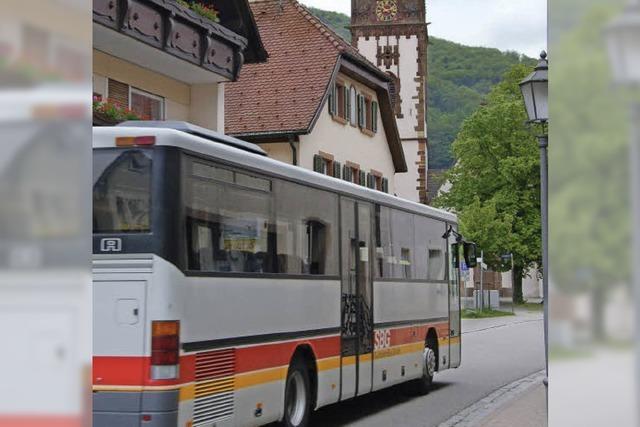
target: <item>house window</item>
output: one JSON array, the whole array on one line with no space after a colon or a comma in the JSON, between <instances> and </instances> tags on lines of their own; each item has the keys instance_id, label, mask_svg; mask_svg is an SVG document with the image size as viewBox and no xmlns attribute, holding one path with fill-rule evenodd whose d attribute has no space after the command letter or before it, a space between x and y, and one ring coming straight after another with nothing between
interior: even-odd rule
<instances>
[{"instance_id":1,"label":"house window","mask_svg":"<svg viewBox=\"0 0 640 427\"><path fill-rule=\"evenodd\" d=\"M350 103L349 90L343 82L337 82L333 87L330 93L329 100L329 111L333 119L345 125L350 119L350 109L351 111Z\"/></svg>"},{"instance_id":2,"label":"house window","mask_svg":"<svg viewBox=\"0 0 640 427\"><path fill-rule=\"evenodd\" d=\"M138 115L143 120L164 120L164 98L160 97L138 89L130 88L130 109Z\"/></svg>"},{"instance_id":3,"label":"house window","mask_svg":"<svg viewBox=\"0 0 640 427\"><path fill-rule=\"evenodd\" d=\"M347 161L343 169L342 178L346 181L356 184L360 184L360 165L352 162Z\"/></svg>"},{"instance_id":4,"label":"house window","mask_svg":"<svg viewBox=\"0 0 640 427\"><path fill-rule=\"evenodd\" d=\"M165 120L165 99L157 95L132 87L127 84L112 79L108 79L108 101L124 108L128 108L132 111L142 120Z\"/></svg>"},{"instance_id":5,"label":"house window","mask_svg":"<svg viewBox=\"0 0 640 427\"><path fill-rule=\"evenodd\" d=\"M378 126L378 103L368 96L358 95L358 125L364 133L368 134L371 136L377 132Z\"/></svg>"},{"instance_id":6,"label":"house window","mask_svg":"<svg viewBox=\"0 0 640 427\"><path fill-rule=\"evenodd\" d=\"M340 163L335 161L333 155L327 153L321 152L319 154L315 155L313 159L314 165L314 171L319 173L337 178L341 178L341 169L342 167Z\"/></svg>"}]
</instances>

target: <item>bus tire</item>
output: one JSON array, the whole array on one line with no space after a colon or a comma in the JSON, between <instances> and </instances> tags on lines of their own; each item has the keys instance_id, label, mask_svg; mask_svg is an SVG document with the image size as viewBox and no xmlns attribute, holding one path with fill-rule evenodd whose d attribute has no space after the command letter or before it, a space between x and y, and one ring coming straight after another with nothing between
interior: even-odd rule
<instances>
[{"instance_id":1,"label":"bus tire","mask_svg":"<svg viewBox=\"0 0 640 427\"><path fill-rule=\"evenodd\" d=\"M437 368L437 348L433 340L427 340L422 356L423 368L423 373L421 377L415 380L410 383L410 390L412 394L423 395L427 394L431 389L435 372Z\"/></svg>"},{"instance_id":2,"label":"bus tire","mask_svg":"<svg viewBox=\"0 0 640 427\"><path fill-rule=\"evenodd\" d=\"M285 392L284 413L282 419L278 425L281 427L304 427L308 426L312 408L311 382L308 368L301 357L296 357L289 367L285 387Z\"/></svg>"}]
</instances>

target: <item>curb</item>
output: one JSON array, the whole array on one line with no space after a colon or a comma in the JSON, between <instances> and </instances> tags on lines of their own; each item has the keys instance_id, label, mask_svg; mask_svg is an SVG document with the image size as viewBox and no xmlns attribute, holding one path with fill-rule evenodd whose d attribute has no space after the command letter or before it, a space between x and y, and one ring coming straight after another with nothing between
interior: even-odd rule
<instances>
[{"instance_id":1,"label":"curb","mask_svg":"<svg viewBox=\"0 0 640 427\"><path fill-rule=\"evenodd\" d=\"M508 384L493 392L484 398L469 406L447 420L437 425L440 427L470 427L478 424L490 415L496 410L517 397L530 388L535 385L541 384L545 376L545 371L542 370L521 379Z\"/></svg>"}]
</instances>

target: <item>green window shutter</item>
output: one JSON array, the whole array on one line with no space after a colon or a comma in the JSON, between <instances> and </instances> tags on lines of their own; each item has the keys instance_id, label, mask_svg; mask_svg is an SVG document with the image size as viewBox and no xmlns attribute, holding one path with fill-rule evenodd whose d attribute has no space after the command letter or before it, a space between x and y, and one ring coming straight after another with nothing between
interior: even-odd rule
<instances>
[{"instance_id":1,"label":"green window shutter","mask_svg":"<svg viewBox=\"0 0 640 427\"><path fill-rule=\"evenodd\" d=\"M358 126L362 128L363 126L364 128L364 99L361 95L357 95L357 104L358 122Z\"/></svg>"},{"instance_id":2,"label":"green window shutter","mask_svg":"<svg viewBox=\"0 0 640 427\"><path fill-rule=\"evenodd\" d=\"M378 118L378 103L376 102L372 102L372 130L375 134L377 132L377 128L378 122L377 124Z\"/></svg>"},{"instance_id":3,"label":"green window shutter","mask_svg":"<svg viewBox=\"0 0 640 427\"><path fill-rule=\"evenodd\" d=\"M314 171L317 172L321 173L322 171L322 164L323 160L321 156L317 155L314 155L313 161L314 167Z\"/></svg>"},{"instance_id":4,"label":"green window shutter","mask_svg":"<svg viewBox=\"0 0 640 427\"><path fill-rule=\"evenodd\" d=\"M328 100L329 108L329 112L331 115L335 115L336 111L336 86L334 83L331 87L329 95L329 102Z\"/></svg>"},{"instance_id":5,"label":"green window shutter","mask_svg":"<svg viewBox=\"0 0 640 427\"><path fill-rule=\"evenodd\" d=\"M344 91L345 114L346 121L350 121L351 113L351 103L349 89L346 85L343 89Z\"/></svg>"},{"instance_id":6,"label":"green window shutter","mask_svg":"<svg viewBox=\"0 0 640 427\"><path fill-rule=\"evenodd\" d=\"M360 173L359 181L359 185L364 186L366 186L366 173L363 171L358 172Z\"/></svg>"},{"instance_id":7,"label":"green window shutter","mask_svg":"<svg viewBox=\"0 0 640 427\"><path fill-rule=\"evenodd\" d=\"M333 167L333 177L340 179L341 177L341 165L339 162L335 162L334 160Z\"/></svg>"},{"instance_id":8,"label":"green window shutter","mask_svg":"<svg viewBox=\"0 0 640 427\"><path fill-rule=\"evenodd\" d=\"M386 193L389 193L389 188L388 186L389 182L387 178L383 178L382 181L382 191Z\"/></svg>"},{"instance_id":9,"label":"green window shutter","mask_svg":"<svg viewBox=\"0 0 640 427\"><path fill-rule=\"evenodd\" d=\"M342 179L347 181L349 180L348 178L349 170L350 168L346 165L344 165L342 169Z\"/></svg>"}]
</instances>

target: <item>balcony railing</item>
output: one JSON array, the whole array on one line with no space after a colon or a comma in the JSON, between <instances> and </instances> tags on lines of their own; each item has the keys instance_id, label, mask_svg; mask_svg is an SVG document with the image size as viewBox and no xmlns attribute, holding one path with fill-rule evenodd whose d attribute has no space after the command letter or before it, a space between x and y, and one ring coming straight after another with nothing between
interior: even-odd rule
<instances>
[{"instance_id":1,"label":"balcony railing","mask_svg":"<svg viewBox=\"0 0 640 427\"><path fill-rule=\"evenodd\" d=\"M231 80L235 80L244 61L243 52L247 45L246 39L219 24L197 14L172 0L93 0L93 21L97 23L186 61Z\"/></svg>"}]
</instances>

